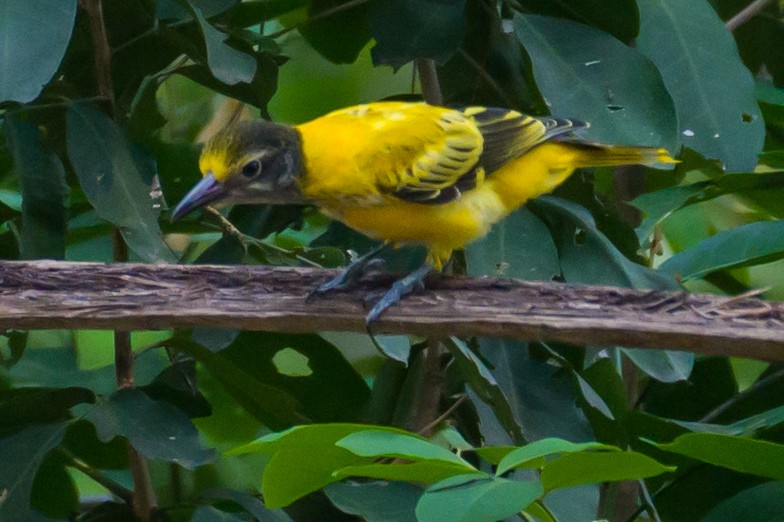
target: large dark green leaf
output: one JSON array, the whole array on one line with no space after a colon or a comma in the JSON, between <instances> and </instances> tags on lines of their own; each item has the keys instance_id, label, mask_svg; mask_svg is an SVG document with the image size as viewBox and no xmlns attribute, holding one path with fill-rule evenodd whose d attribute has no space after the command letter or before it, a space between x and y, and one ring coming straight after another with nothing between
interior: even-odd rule
<instances>
[{"instance_id":1,"label":"large dark green leaf","mask_svg":"<svg viewBox=\"0 0 784 522\"><path fill-rule=\"evenodd\" d=\"M3 493L0 505L0 520L26 520L30 507L30 497L34 479L40 465L47 454L61 442L65 432L66 424L46 424L28 427L10 436L0 438L0 453L3 457L3 464L0 468L0 489Z\"/></svg>"},{"instance_id":2,"label":"large dark green leaf","mask_svg":"<svg viewBox=\"0 0 784 522\"><path fill-rule=\"evenodd\" d=\"M62 388L44 388L25 387L0 391L0 434L15 427L31 424L50 423L67 420L70 416L69 408L82 403L91 403L95 401L95 396L90 390L78 387Z\"/></svg>"},{"instance_id":3,"label":"large dark green leaf","mask_svg":"<svg viewBox=\"0 0 784 522\"><path fill-rule=\"evenodd\" d=\"M566 18L602 29L625 42L630 42L637 36L639 29L639 12L635 0L521 0L521 5L528 11L538 14Z\"/></svg>"},{"instance_id":4,"label":"large dark green leaf","mask_svg":"<svg viewBox=\"0 0 784 522\"><path fill-rule=\"evenodd\" d=\"M528 344L517 341L492 339L480 339L483 355L493 366L492 373L512 406L515 417L525 429L524 434L529 442L548 437L562 437L571 440L589 440L594 437L584 414L576 404L578 397L567 375L543 360L539 361L530 357ZM502 441L492 441L496 444Z\"/></svg>"},{"instance_id":5,"label":"large dark green leaf","mask_svg":"<svg viewBox=\"0 0 784 522\"><path fill-rule=\"evenodd\" d=\"M639 368L648 375L661 382L673 382L682 381L688 379L694 364L694 354L689 352L682 352L658 350L634 349L622 349L623 353Z\"/></svg>"},{"instance_id":6,"label":"large dark green leaf","mask_svg":"<svg viewBox=\"0 0 784 522\"><path fill-rule=\"evenodd\" d=\"M560 269L557 250L550 232L541 220L524 207L494 226L489 234L469 246L466 250L469 274L520 278L528 280L541 280L548 281L560 274Z\"/></svg>"},{"instance_id":7,"label":"large dark green leaf","mask_svg":"<svg viewBox=\"0 0 784 522\"><path fill-rule=\"evenodd\" d=\"M442 64L456 52L462 43L465 26L465 0L379 0L374 3L374 11L372 16L371 33L377 43L370 52L375 65L386 64L397 68L412 60L419 58L430 58Z\"/></svg>"},{"instance_id":8,"label":"large dark green leaf","mask_svg":"<svg viewBox=\"0 0 784 522\"><path fill-rule=\"evenodd\" d=\"M360 516L369 522L416 522L415 510L416 504L423 491L422 487L404 482L385 482L379 481L363 482L344 481L331 484L324 489L331 502L344 512Z\"/></svg>"},{"instance_id":9,"label":"large dark green leaf","mask_svg":"<svg viewBox=\"0 0 784 522\"><path fill-rule=\"evenodd\" d=\"M15 169L20 178L22 191L22 232L21 255L22 259L39 259L44 258L63 259L65 252L65 238L67 222L67 210L68 188L65 181L65 172L62 164L57 156L41 144L38 130L32 123L13 118L7 118L5 126L6 139L14 160Z\"/></svg>"},{"instance_id":10,"label":"large dark green leaf","mask_svg":"<svg viewBox=\"0 0 784 522\"><path fill-rule=\"evenodd\" d=\"M462 341L456 338L449 338L443 342L454 358L463 378L471 387L481 400L491 406L495 415L507 434L517 443L521 443L525 440L523 431L512 409L511 404L489 369L481 359Z\"/></svg>"},{"instance_id":11,"label":"large dark green leaf","mask_svg":"<svg viewBox=\"0 0 784 522\"><path fill-rule=\"evenodd\" d=\"M65 456L59 452L53 452L44 459L35 477L31 494L31 506L41 513L52 518L64 519L79 509L79 493L67 467L69 463Z\"/></svg>"},{"instance_id":12,"label":"large dark green leaf","mask_svg":"<svg viewBox=\"0 0 784 522\"><path fill-rule=\"evenodd\" d=\"M213 75L221 81L229 85L234 85L241 82L251 83L257 70L257 64L255 58L226 44L227 35L222 33L205 20L198 8L193 8L193 13L198 23L203 36L206 47L208 65Z\"/></svg>"},{"instance_id":13,"label":"large dark green leaf","mask_svg":"<svg viewBox=\"0 0 784 522\"><path fill-rule=\"evenodd\" d=\"M681 281L701 277L714 271L741 266L751 266L784 257L784 221L761 221L722 231L690 248L675 255L663 263L659 268L664 272L680 276Z\"/></svg>"},{"instance_id":14,"label":"large dark green leaf","mask_svg":"<svg viewBox=\"0 0 784 522\"><path fill-rule=\"evenodd\" d=\"M308 11L309 19L299 26L299 31L307 40L313 48L326 58L335 63L351 63L356 60L360 52L370 39L370 27L371 9L370 2L359 3L343 0L311 0Z\"/></svg>"},{"instance_id":15,"label":"large dark green leaf","mask_svg":"<svg viewBox=\"0 0 784 522\"><path fill-rule=\"evenodd\" d=\"M156 9L155 16L160 20L169 20L184 21L190 19L190 14L187 8L183 6L184 1L178 0L158 0L156 3ZM194 8L199 9L206 19L224 12L233 7L240 1L238 0L187 0Z\"/></svg>"},{"instance_id":16,"label":"large dark green leaf","mask_svg":"<svg viewBox=\"0 0 784 522\"><path fill-rule=\"evenodd\" d=\"M732 36L710 5L702 0L639 0L641 27L637 42L640 50L656 64L675 103L682 144L695 150L707 157L721 160L726 169L732 171L751 171L757 163L757 155L761 152L765 130L763 121L756 103L753 77L741 61Z\"/></svg>"},{"instance_id":17,"label":"large dark green leaf","mask_svg":"<svg viewBox=\"0 0 784 522\"><path fill-rule=\"evenodd\" d=\"M56 72L65 53L72 34L77 7L77 0L38 0L34 2L27 0L4 0L0 6L0 87L0 102L8 100L24 103L36 98L44 86Z\"/></svg>"},{"instance_id":18,"label":"large dark green leaf","mask_svg":"<svg viewBox=\"0 0 784 522\"><path fill-rule=\"evenodd\" d=\"M556 238L559 249L562 270L565 280L573 283L598 284L653 289L673 289L678 287L675 280L628 259L597 229L595 220L586 209L570 201L550 196L544 196L535 201L535 206L561 215L571 223L563 228Z\"/></svg>"},{"instance_id":19,"label":"large dark green leaf","mask_svg":"<svg viewBox=\"0 0 784 522\"><path fill-rule=\"evenodd\" d=\"M675 108L658 71L648 59L636 50L626 46L608 34L591 27L569 21L540 16L517 14L514 19L515 33L531 58L536 81L552 114L561 117L577 118L591 123L592 127L584 132L585 136L600 142L660 146L673 150L677 142Z\"/></svg>"},{"instance_id":20,"label":"large dark green leaf","mask_svg":"<svg viewBox=\"0 0 784 522\"><path fill-rule=\"evenodd\" d=\"M734 520L742 520L746 522L772 522L784 520L784 502L780 502L784 495L784 481L777 481L763 484L747 489L724 501L709 512L700 522L724 522Z\"/></svg>"},{"instance_id":21,"label":"large dark green leaf","mask_svg":"<svg viewBox=\"0 0 784 522\"><path fill-rule=\"evenodd\" d=\"M468 474L450 478L430 486L421 497L416 508L417 519L421 522L439 522L445 520L460 522L492 522L505 519L519 513L544 493L540 482L529 482L517 481L480 474Z\"/></svg>"},{"instance_id":22,"label":"large dark green leaf","mask_svg":"<svg viewBox=\"0 0 784 522\"><path fill-rule=\"evenodd\" d=\"M283 390L262 382L233 362L221 356L198 344L182 339L175 338L167 341L168 345L191 356L204 366L208 372L216 378L239 405L255 418L273 429L281 429L308 421L300 412L301 407L296 399Z\"/></svg>"},{"instance_id":23,"label":"large dark green leaf","mask_svg":"<svg viewBox=\"0 0 784 522\"><path fill-rule=\"evenodd\" d=\"M87 413L87 418L95 425L98 436L102 441L107 442L117 436L124 436L143 455L149 459L171 461L191 469L213 460L215 456L213 450L207 450L201 447L196 429L190 420L182 411L167 403L153 400L138 389L120 389Z\"/></svg>"},{"instance_id":24,"label":"large dark green leaf","mask_svg":"<svg viewBox=\"0 0 784 522\"><path fill-rule=\"evenodd\" d=\"M302 414L316 422L327 422L354 421L370 395L370 391L366 383L335 346L316 334L293 335L256 332L243 332L231 346L220 352L219 356L259 382L277 389L295 399L300 406ZM285 403L275 404L270 396L264 398L276 411L283 412Z\"/></svg>"},{"instance_id":25,"label":"large dark green leaf","mask_svg":"<svg viewBox=\"0 0 784 522\"><path fill-rule=\"evenodd\" d=\"M157 220L160 209L155 207L155 201L151 196L152 173L148 164L142 164L118 126L102 112L81 104L73 104L68 108L66 118L67 132L66 136L68 156L78 176L81 185L91 203L102 218L111 222L120 229L131 250L143 260L150 262L175 260L174 256L163 240Z\"/></svg>"}]
</instances>

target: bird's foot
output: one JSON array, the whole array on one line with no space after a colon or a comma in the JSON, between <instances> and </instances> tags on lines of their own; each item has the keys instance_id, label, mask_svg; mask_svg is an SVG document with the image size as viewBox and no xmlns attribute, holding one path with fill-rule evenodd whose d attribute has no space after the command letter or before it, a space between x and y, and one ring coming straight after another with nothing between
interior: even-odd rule
<instances>
[{"instance_id":1,"label":"bird's foot","mask_svg":"<svg viewBox=\"0 0 784 522\"><path fill-rule=\"evenodd\" d=\"M358 286L362 278L369 274L382 271L385 263L383 259L373 257L381 251L377 249L354 261L340 274L334 278L320 285L314 289L308 294L307 299L309 300L315 296L324 294L332 291L336 291L350 290Z\"/></svg>"},{"instance_id":2,"label":"bird's foot","mask_svg":"<svg viewBox=\"0 0 784 522\"><path fill-rule=\"evenodd\" d=\"M372 324L390 307L400 302L403 297L415 291L424 290L426 277L436 269L431 264L425 264L403 278L395 282L389 290L383 293L381 297L375 304L366 316L366 327L369 329Z\"/></svg>"}]
</instances>

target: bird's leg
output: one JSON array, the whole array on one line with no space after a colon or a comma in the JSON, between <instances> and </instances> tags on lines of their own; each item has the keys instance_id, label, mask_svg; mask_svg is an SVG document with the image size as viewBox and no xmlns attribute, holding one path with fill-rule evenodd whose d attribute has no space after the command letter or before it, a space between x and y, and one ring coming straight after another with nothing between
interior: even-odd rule
<instances>
[{"instance_id":1,"label":"bird's leg","mask_svg":"<svg viewBox=\"0 0 784 522\"><path fill-rule=\"evenodd\" d=\"M389 307L398 303L405 296L417 290L424 289L424 282L427 276L432 272L436 271L435 267L428 263L426 263L403 278L395 282L389 290L378 300L370 311L366 316L366 326L369 328Z\"/></svg>"},{"instance_id":2,"label":"bird's leg","mask_svg":"<svg viewBox=\"0 0 784 522\"><path fill-rule=\"evenodd\" d=\"M362 278L369 272L379 268L379 264L383 264L383 260L375 258L388 247L388 243L384 243L355 260L340 274L334 278L320 285L310 292L307 298L309 299L316 295L320 295L335 290L348 290L357 286Z\"/></svg>"}]
</instances>

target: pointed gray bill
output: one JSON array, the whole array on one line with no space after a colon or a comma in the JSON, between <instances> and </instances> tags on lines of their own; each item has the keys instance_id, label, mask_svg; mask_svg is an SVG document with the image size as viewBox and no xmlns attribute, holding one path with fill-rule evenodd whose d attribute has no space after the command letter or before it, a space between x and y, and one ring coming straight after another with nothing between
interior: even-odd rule
<instances>
[{"instance_id":1,"label":"pointed gray bill","mask_svg":"<svg viewBox=\"0 0 784 522\"><path fill-rule=\"evenodd\" d=\"M170 219L172 222L186 215L196 208L204 206L221 198L225 193L225 189L221 183L217 181L215 177L212 173L208 173L194 186L172 211Z\"/></svg>"}]
</instances>

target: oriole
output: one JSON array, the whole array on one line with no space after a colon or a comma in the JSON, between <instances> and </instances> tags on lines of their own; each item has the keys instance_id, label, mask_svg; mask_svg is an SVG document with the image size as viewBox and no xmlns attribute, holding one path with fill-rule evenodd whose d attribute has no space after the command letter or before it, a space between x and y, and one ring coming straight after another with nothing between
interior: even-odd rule
<instances>
[{"instance_id":1,"label":"oriole","mask_svg":"<svg viewBox=\"0 0 784 522\"><path fill-rule=\"evenodd\" d=\"M367 315L368 324L378 318L383 311L421 283L430 270L440 270L452 252L485 235L491 226L531 199L551 191L571 175L575 168L675 162L664 149L605 145L583 141L573 133L588 125L577 120L528 116L512 110L480 107L453 109L419 103L379 102L342 109L294 127L259 121L243 121L230 126L207 143L198 162L203 178L185 197L172 212L172 220L208 203L304 203L316 205L323 213L375 239L394 245L412 243L425 245L429 253L425 266L395 284ZM318 292L350 286L369 260L361 259L340 277L318 288Z\"/></svg>"}]
</instances>

